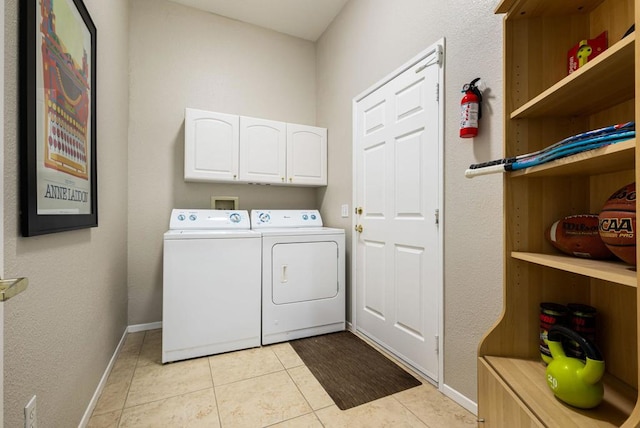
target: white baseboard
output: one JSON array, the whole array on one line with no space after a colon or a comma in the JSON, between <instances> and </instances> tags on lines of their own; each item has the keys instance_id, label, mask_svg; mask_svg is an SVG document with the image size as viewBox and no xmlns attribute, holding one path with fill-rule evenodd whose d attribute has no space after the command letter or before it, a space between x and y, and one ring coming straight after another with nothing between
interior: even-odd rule
<instances>
[{"instance_id":1,"label":"white baseboard","mask_svg":"<svg viewBox=\"0 0 640 428\"><path fill-rule=\"evenodd\" d=\"M163 322L160 321L156 322L148 323L144 324L140 324L132 325L128 326L127 331L129 333L133 333L143 331L158 329L162 328L162 323Z\"/></svg>"},{"instance_id":2,"label":"white baseboard","mask_svg":"<svg viewBox=\"0 0 640 428\"><path fill-rule=\"evenodd\" d=\"M470 412L477 416L478 413L477 404L468 398L452 388L445 384L441 385L441 391L444 395L448 397L463 407Z\"/></svg>"},{"instance_id":3,"label":"white baseboard","mask_svg":"<svg viewBox=\"0 0 640 428\"><path fill-rule=\"evenodd\" d=\"M106 384L109 374L110 374L119 352L123 345L127 334L127 328L125 328L124 332L105 370L84 414L79 424L79 428L85 428L87 425L97 404L99 398Z\"/></svg>"},{"instance_id":4,"label":"white baseboard","mask_svg":"<svg viewBox=\"0 0 640 428\"><path fill-rule=\"evenodd\" d=\"M89 404L79 424L78 428L85 428L87 425L97 404L97 402L106 384L106 382L125 340L128 333L132 333L156 329L162 328L162 321L152 323L132 325L126 327L120 340L108 364Z\"/></svg>"}]
</instances>

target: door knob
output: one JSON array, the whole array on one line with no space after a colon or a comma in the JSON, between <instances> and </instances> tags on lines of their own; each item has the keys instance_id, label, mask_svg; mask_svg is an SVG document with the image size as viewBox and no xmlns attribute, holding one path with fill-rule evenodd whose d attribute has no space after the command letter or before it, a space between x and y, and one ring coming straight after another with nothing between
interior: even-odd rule
<instances>
[{"instance_id":1,"label":"door knob","mask_svg":"<svg viewBox=\"0 0 640 428\"><path fill-rule=\"evenodd\" d=\"M3 302L15 296L23 291L27 289L28 283L28 278L21 277L23 278L4 279L0 280L0 301Z\"/></svg>"},{"instance_id":2,"label":"door knob","mask_svg":"<svg viewBox=\"0 0 640 428\"><path fill-rule=\"evenodd\" d=\"M355 229L358 233L362 233L363 229L363 226L361 225L357 225L356 224Z\"/></svg>"}]
</instances>

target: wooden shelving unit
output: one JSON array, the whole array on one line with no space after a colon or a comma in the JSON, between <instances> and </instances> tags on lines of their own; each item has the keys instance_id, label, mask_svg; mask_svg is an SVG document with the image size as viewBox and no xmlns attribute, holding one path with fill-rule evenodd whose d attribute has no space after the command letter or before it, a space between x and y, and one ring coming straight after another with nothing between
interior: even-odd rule
<instances>
[{"instance_id":1,"label":"wooden shelving unit","mask_svg":"<svg viewBox=\"0 0 640 428\"><path fill-rule=\"evenodd\" d=\"M504 175L504 306L502 315L481 341L478 354L478 413L481 427L565 427L640 426L640 406L638 402L638 331L638 280L636 268L620 261L587 260L560 254L544 238L544 232L551 223L567 215L597 213L613 192L638 178L636 162L640 155L635 138L574 155L542 165ZM640 51L635 34L622 36L638 18L640 0L503 0L495 11L504 14L505 107L504 156L510 157L538 150L570 135L612 124L639 120L635 91L640 90L639 65ZM548 301L564 304L583 303L596 307L598 312L596 342L604 355L606 366L604 401L596 409L584 410L573 408L556 399L546 384L545 369L539 354L539 304ZM595 37L603 31L608 31L609 49L570 75L566 74L566 52L580 40Z\"/></svg>"}]
</instances>

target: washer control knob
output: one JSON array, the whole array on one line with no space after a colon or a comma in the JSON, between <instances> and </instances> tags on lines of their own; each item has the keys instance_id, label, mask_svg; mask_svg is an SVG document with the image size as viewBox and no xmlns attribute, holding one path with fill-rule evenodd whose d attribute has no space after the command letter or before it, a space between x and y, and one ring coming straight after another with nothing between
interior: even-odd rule
<instances>
[{"instance_id":1,"label":"washer control knob","mask_svg":"<svg viewBox=\"0 0 640 428\"><path fill-rule=\"evenodd\" d=\"M302 218L304 219L302 220L306 220L304 221L308 220L309 216L307 214L303 214Z\"/></svg>"},{"instance_id":2,"label":"washer control knob","mask_svg":"<svg viewBox=\"0 0 640 428\"><path fill-rule=\"evenodd\" d=\"M239 213L231 213L229 217L230 221L233 223L238 223L241 221L241 217Z\"/></svg>"},{"instance_id":3,"label":"washer control knob","mask_svg":"<svg viewBox=\"0 0 640 428\"><path fill-rule=\"evenodd\" d=\"M312 220L316 220L316 215L314 214L312 214L311 217Z\"/></svg>"},{"instance_id":4,"label":"washer control knob","mask_svg":"<svg viewBox=\"0 0 640 428\"><path fill-rule=\"evenodd\" d=\"M190 214L189 216L189 220L194 221L198 218L197 217L195 214Z\"/></svg>"},{"instance_id":5,"label":"washer control knob","mask_svg":"<svg viewBox=\"0 0 640 428\"><path fill-rule=\"evenodd\" d=\"M184 221L186 218L184 214L179 214L177 218L180 221Z\"/></svg>"}]
</instances>

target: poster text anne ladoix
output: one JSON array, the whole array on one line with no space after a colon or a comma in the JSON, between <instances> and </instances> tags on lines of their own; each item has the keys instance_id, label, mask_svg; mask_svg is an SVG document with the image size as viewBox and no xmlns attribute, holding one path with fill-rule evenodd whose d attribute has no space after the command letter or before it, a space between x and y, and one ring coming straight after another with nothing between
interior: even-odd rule
<instances>
[{"instance_id":1,"label":"poster text anne ladoix","mask_svg":"<svg viewBox=\"0 0 640 428\"><path fill-rule=\"evenodd\" d=\"M67 187L59 186L55 185L47 184L45 193L44 198L70 201L83 202L87 203L88 199L88 192L86 191L74 189Z\"/></svg>"}]
</instances>

